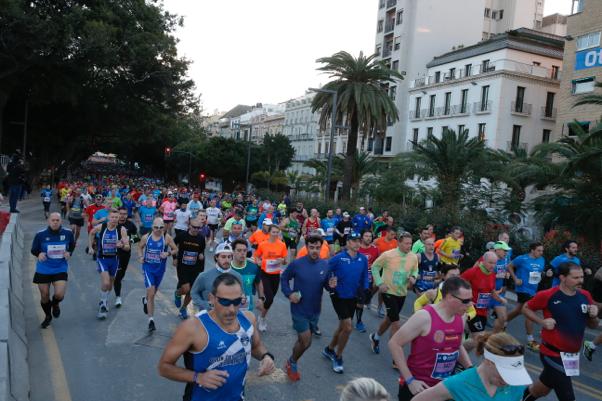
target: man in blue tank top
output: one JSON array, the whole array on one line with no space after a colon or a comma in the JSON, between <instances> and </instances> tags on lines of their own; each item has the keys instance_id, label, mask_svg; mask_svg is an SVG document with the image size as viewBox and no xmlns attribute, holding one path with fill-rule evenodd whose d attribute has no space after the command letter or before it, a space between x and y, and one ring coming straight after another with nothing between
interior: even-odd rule
<instances>
[{"instance_id":1,"label":"man in blue tank top","mask_svg":"<svg viewBox=\"0 0 602 401\"><path fill-rule=\"evenodd\" d=\"M154 321L154 302L155 296L166 270L166 261L169 256L173 256L178 254L178 249L173 239L169 234L165 234L165 224L162 218L158 217L153 220L152 232L143 236L139 244L139 248L138 257L142 267L146 292L146 296L142 298L143 308L144 313L148 315L148 329L150 333L156 329Z\"/></svg>"},{"instance_id":2,"label":"man in blue tank top","mask_svg":"<svg viewBox=\"0 0 602 401\"><path fill-rule=\"evenodd\" d=\"M114 282L118 267L118 249L126 251L130 250L130 244L126 228L122 226L118 226L119 216L119 212L115 209L111 209L109 213L107 222L100 225L95 226L89 234L88 239L88 253L94 254L92 243L97 235L97 270L100 274L101 278L101 293L97 318L101 320L106 319L108 312L108 297L113 287Z\"/></svg>"},{"instance_id":3,"label":"man in blue tank top","mask_svg":"<svg viewBox=\"0 0 602 401\"><path fill-rule=\"evenodd\" d=\"M245 377L252 356L261 361L258 374L263 375L271 373L274 368L274 359L260 340L255 317L252 312L239 310L244 296L241 281L231 273L222 273L215 279L209 300L214 306L210 312L203 311L194 318L188 319L181 324L166 347L160 360L158 368L160 375L174 381L187 383L182 401L243 401ZM185 368L177 366L177 360L183 355Z\"/></svg>"}]
</instances>

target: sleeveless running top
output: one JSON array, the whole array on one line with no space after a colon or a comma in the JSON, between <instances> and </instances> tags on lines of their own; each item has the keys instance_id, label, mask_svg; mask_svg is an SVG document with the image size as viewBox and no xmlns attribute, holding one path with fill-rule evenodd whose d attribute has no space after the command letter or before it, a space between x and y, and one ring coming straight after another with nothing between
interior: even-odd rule
<instances>
[{"instance_id":1,"label":"sleeveless running top","mask_svg":"<svg viewBox=\"0 0 602 401\"><path fill-rule=\"evenodd\" d=\"M309 218L307 219L306 230L305 235L308 235L319 228L320 228L320 223L318 219L315 219L313 222L311 218Z\"/></svg>"},{"instance_id":2,"label":"sleeveless running top","mask_svg":"<svg viewBox=\"0 0 602 401\"><path fill-rule=\"evenodd\" d=\"M161 268L165 267L167 259L161 259L160 254L166 250L167 246L164 235L159 240L155 241L152 236L152 234L149 234L146 241L143 262L145 265L154 267Z\"/></svg>"},{"instance_id":3,"label":"sleeveless running top","mask_svg":"<svg viewBox=\"0 0 602 401\"><path fill-rule=\"evenodd\" d=\"M440 381L448 377L452 374L459 356L459 349L462 343L463 331L463 320L461 316L455 316L453 321L450 323L443 321L432 305L426 305L423 309L430 314L431 320L431 327L429 333L425 336L419 336L412 341L411 346L411 351L407 361L408 367L415 378L424 382L430 386L434 386Z\"/></svg>"},{"instance_id":4,"label":"sleeveless running top","mask_svg":"<svg viewBox=\"0 0 602 401\"><path fill-rule=\"evenodd\" d=\"M121 238L119 227L117 227L113 230L109 230L107 225L108 224L104 223L101 228L99 233L98 258L110 258L117 257L117 243Z\"/></svg>"},{"instance_id":5,"label":"sleeveless running top","mask_svg":"<svg viewBox=\"0 0 602 401\"><path fill-rule=\"evenodd\" d=\"M225 384L215 390L206 389L190 383L186 385L183 401L238 401L243 399L245 377L251 357L252 338L254 330L251 322L244 316L243 312L239 311L237 317L240 326L238 331L234 333L226 332L212 319L206 311L202 311L197 317L207 332L208 342L204 350L200 352L186 352L184 356L185 368L201 373L211 370L222 370L228 372L229 376Z\"/></svg>"},{"instance_id":6,"label":"sleeveless running top","mask_svg":"<svg viewBox=\"0 0 602 401\"><path fill-rule=\"evenodd\" d=\"M424 252L420 252L420 263L418 267L419 271L419 276L416 282L416 288L422 292L435 287L435 278L437 274L438 269L439 259L437 254L434 254L433 260L428 259Z\"/></svg>"},{"instance_id":7,"label":"sleeveless running top","mask_svg":"<svg viewBox=\"0 0 602 401\"><path fill-rule=\"evenodd\" d=\"M76 219L82 219L83 217L83 197L79 197L75 198L70 204L70 208L69 217Z\"/></svg>"}]
</instances>

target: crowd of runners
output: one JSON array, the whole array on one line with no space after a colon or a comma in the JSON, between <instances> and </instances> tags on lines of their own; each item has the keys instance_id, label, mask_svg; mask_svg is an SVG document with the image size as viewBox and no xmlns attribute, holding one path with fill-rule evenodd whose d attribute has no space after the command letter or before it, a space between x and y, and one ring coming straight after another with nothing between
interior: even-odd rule
<instances>
[{"instance_id":1,"label":"crowd of runners","mask_svg":"<svg viewBox=\"0 0 602 401\"><path fill-rule=\"evenodd\" d=\"M584 275L593 273L581 266L577 241L567 241L556 259L545 261L541 242L530 243L528 253L514 256L508 233L501 232L472 267L460 270L463 253L463 228L452 227L444 238L437 238L432 224L412 233L399 230L387 211L377 216L362 206L357 211L329 210L324 215L284 196L280 199L261 199L253 195L212 193L186 188L168 188L156 179L107 177L101 180L61 182L57 187L44 186L40 194L48 226L36 234L30 251L38 260L33 280L38 286L45 318L40 327L47 328L60 314L68 278L68 261L74 251L90 253L101 276L97 318L104 321L112 308L122 307L122 282L129 265L141 265L146 293L139 305L148 318L148 332L156 331L155 298L169 262L176 268L178 283L172 299L182 320L159 361L159 373L168 379L187 383L183 400L243 400L244 380L251 356L260 361L260 374L269 374L274 368L274 356L259 337L273 326L286 325L284 317L269 312L279 291L290 301L290 316L297 338L283 366L290 381L301 381L301 358L316 336L322 336L319 324L323 293L327 291L339 323L322 354L335 373L344 373L344 351L351 336L362 335L374 354L379 354L385 337L399 376L398 400L534 400L554 390L559 401L575 401L571 378L579 375L581 353L591 362L602 336L584 342L585 327L597 329L602 295L602 268L597 271L594 292L583 291ZM533 383L523 363L526 350L539 354L543 371ZM505 331L509 321L523 318L526 338L518 340ZM412 315L403 324L399 318L409 291L416 294ZM382 319L378 326L367 328L362 318L366 310ZM205 270L205 257L213 258L216 267ZM543 288L542 279L553 278L552 288ZM511 307L508 296L510 287L517 296ZM541 328L540 342L535 339L535 324ZM52 201L58 202L59 212L51 212ZM483 357L475 367L471 354ZM176 364L183 355L184 367Z\"/></svg>"}]
</instances>

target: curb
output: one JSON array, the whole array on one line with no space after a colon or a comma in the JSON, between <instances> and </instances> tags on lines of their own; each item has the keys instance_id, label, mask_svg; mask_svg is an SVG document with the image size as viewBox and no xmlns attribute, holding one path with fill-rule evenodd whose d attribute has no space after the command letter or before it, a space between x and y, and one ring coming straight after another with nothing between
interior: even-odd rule
<instances>
[{"instance_id":1,"label":"curb","mask_svg":"<svg viewBox=\"0 0 602 401\"><path fill-rule=\"evenodd\" d=\"M2 235L0 246L0 400L15 401L22 401L29 400L29 377L27 341L25 329L25 319L23 297L22 265L24 253L24 233L19 222L19 214L11 214L10 221Z\"/></svg>"}]
</instances>

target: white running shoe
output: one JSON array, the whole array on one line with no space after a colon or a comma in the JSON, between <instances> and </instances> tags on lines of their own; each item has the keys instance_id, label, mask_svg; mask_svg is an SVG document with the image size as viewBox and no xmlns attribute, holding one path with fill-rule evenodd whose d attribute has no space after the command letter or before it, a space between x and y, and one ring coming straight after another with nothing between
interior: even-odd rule
<instances>
[{"instance_id":1,"label":"white running shoe","mask_svg":"<svg viewBox=\"0 0 602 401\"><path fill-rule=\"evenodd\" d=\"M115 306L116 308L120 308L122 305L122 298L119 296L117 296L115 302Z\"/></svg>"},{"instance_id":2,"label":"white running shoe","mask_svg":"<svg viewBox=\"0 0 602 401\"><path fill-rule=\"evenodd\" d=\"M266 318L260 316L259 318L258 316L258 330L261 332L266 332L267 330L267 325Z\"/></svg>"}]
</instances>

